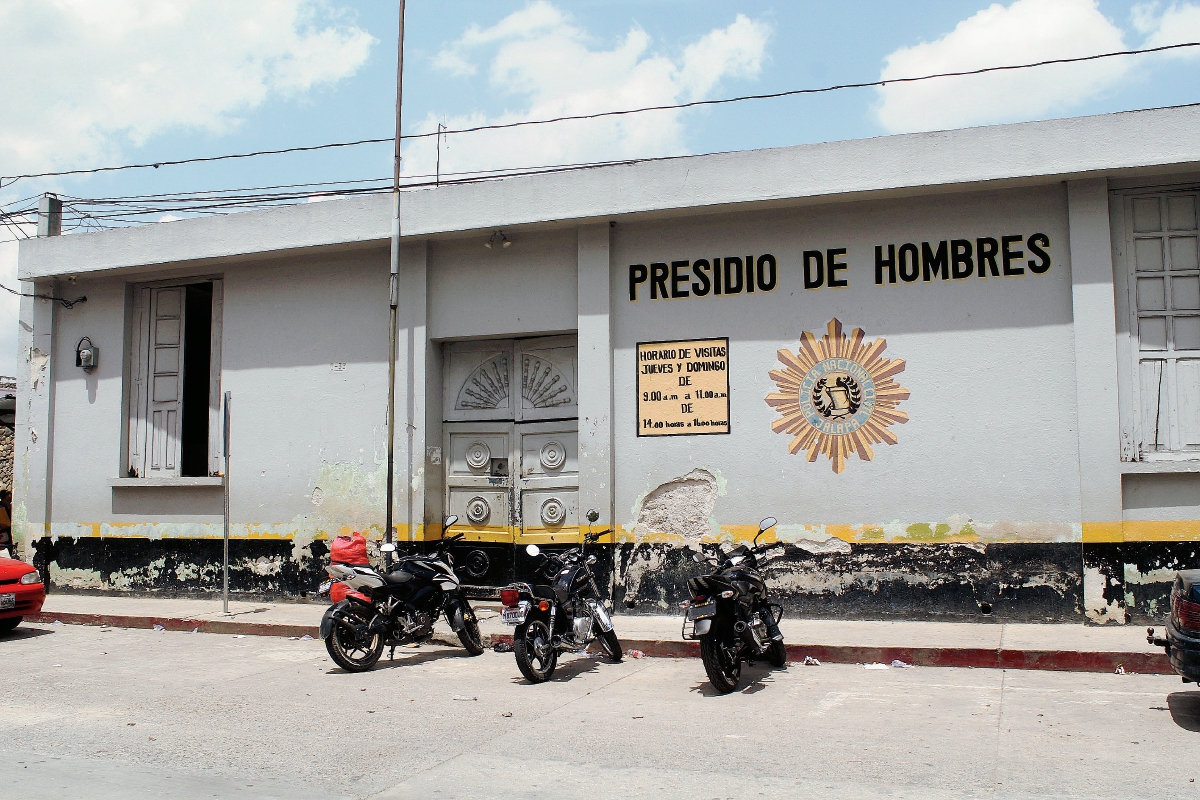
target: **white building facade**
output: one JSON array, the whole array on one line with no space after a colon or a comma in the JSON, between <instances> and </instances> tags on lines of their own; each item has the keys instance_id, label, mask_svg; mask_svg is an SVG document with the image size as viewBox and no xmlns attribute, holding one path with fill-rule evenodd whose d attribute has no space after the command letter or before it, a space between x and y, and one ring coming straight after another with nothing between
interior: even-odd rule
<instances>
[{"instance_id":1,"label":"white building facade","mask_svg":"<svg viewBox=\"0 0 1200 800\"><path fill-rule=\"evenodd\" d=\"M618 609L662 612L682 598L692 550L755 535L761 516L780 519L767 572L783 603L799 613L854 617L1148 620L1163 612L1174 569L1200 566L1200 270L1197 263L1200 108L1181 108L657 161L404 192L394 483L386 487L389 199L368 197L21 243L19 270L26 291L86 301L73 306L23 299L15 477L17 536L58 587L131 592L207 592L219 587L224 481L230 481L233 587L244 594L303 595L320 583L329 537L351 529L382 538L386 491L394 492L397 538L413 547L440 535L443 517L456 513L468 540L454 552L469 582L495 588L523 572L522 545L577 542L587 509L598 510ZM231 474L223 475L220 397L231 392ZM76 366L76 352L91 345L101 353L94 370Z\"/></svg>"}]
</instances>

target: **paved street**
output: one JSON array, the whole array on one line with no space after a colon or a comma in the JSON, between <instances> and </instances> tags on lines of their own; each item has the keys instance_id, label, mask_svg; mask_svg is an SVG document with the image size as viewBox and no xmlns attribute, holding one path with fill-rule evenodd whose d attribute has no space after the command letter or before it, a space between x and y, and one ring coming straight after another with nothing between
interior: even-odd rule
<instances>
[{"instance_id":1,"label":"paved street","mask_svg":"<svg viewBox=\"0 0 1200 800\"><path fill-rule=\"evenodd\" d=\"M530 686L520 679L511 653L467 658L460 649L431 646L403 650L367 674L345 675L328 659L321 641L38 624L0 641L5 678L0 703L0 757L5 765L5 796L27 798L235 797L244 798L504 798L981 797L1200 798L1200 692L1174 677L928 668L870 670L850 665L749 670L753 681L741 692L724 698L710 693L699 659L637 659L615 665L586 658L568 660L548 685Z\"/></svg>"}]
</instances>

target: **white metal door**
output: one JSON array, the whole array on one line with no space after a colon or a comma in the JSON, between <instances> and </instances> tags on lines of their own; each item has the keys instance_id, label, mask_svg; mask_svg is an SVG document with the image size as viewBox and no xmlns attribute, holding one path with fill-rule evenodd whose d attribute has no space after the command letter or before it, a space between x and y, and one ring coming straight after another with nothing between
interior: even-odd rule
<instances>
[{"instance_id":1,"label":"white metal door","mask_svg":"<svg viewBox=\"0 0 1200 800\"><path fill-rule=\"evenodd\" d=\"M452 532L464 534L467 541L513 543L512 500L513 487L512 452L512 424L504 422L477 422L471 423L447 424L444 430L445 514L458 516L460 520Z\"/></svg>"},{"instance_id":2,"label":"white metal door","mask_svg":"<svg viewBox=\"0 0 1200 800\"><path fill-rule=\"evenodd\" d=\"M578 436L576 419L554 422L521 424L516 426L516 453L519 470L515 484L517 516L517 543L526 544L574 543L579 541L578 474Z\"/></svg>"}]
</instances>

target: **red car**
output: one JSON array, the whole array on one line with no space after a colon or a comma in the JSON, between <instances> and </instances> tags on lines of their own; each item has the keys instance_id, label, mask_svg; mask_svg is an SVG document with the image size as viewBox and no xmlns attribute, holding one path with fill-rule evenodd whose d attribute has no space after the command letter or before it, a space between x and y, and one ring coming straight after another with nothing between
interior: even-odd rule
<instances>
[{"instance_id":1,"label":"red car","mask_svg":"<svg viewBox=\"0 0 1200 800\"><path fill-rule=\"evenodd\" d=\"M5 634L16 628L24 616L36 614L40 611L45 599L45 590L40 575L33 566L23 561L0 557L0 635Z\"/></svg>"}]
</instances>

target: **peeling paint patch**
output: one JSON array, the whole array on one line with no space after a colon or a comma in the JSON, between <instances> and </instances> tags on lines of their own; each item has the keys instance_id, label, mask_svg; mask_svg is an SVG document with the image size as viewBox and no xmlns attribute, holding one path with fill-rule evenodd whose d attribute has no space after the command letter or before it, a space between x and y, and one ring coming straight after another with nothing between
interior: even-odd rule
<instances>
[{"instance_id":1,"label":"peeling paint patch","mask_svg":"<svg viewBox=\"0 0 1200 800\"><path fill-rule=\"evenodd\" d=\"M829 533L817 531L808 526L798 525L777 525L775 533L778 541L793 544L807 552L815 554L836 552L843 553L848 553L852 550L850 543Z\"/></svg>"},{"instance_id":2,"label":"peeling paint patch","mask_svg":"<svg viewBox=\"0 0 1200 800\"><path fill-rule=\"evenodd\" d=\"M46 369L50 359L50 355L41 351L36 347L29 350L30 379L31 393L38 389L40 380L45 375Z\"/></svg>"},{"instance_id":3,"label":"peeling paint patch","mask_svg":"<svg viewBox=\"0 0 1200 800\"><path fill-rule=\"evenodd\" d=\"M1085 566L1083 576L1085 607L1085 614L1090 621L1099 624L1113 623L1126 624L1126 613L1123 604L1115 599L1109 599L1107 590L1110 583L1117 585L1097 567Z\"/></svg>"},{"instance_id":4,"label":"peeling paint patch","mask_svg":"<svg viewBox=\"0 0 1200 800\"><path fill-rule=\"evenodd\" d=\"M669 536L680 537L686 541L698 542L712 531L710 521L720 489L717 477L705 469L694 469L684 475L661 485L644 496L637 513L633 531L635 538L640 539L653 534L665 534Z\"/></svg>"}]
</instances>

